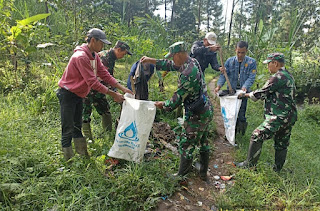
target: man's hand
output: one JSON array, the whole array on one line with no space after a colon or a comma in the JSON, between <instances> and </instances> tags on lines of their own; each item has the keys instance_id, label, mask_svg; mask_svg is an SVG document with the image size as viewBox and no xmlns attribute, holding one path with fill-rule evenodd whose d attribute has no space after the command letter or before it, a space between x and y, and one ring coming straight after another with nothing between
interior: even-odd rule
<instances>
[{"instance_id":1,"label":"man's hand","mask_svg":"<svg viewBox=\"0 0 320 211\"><path fill-rule=\"evenodd\" d=\"M134 95L134 93L129 89L125 87L118 82L115 86L117 88L121 90L122 92L127 93Z\"/></svg>"},{"instance_id":2,"label":"man's hand","mask_svg":"<svg viewBox=\"0 0 320 211\"><path fill-rule=\"evenodd\" d=\"M237 98L240 99L249 98L249 93L240 93Z\"/></svg>"},{"instance_id":3,"label":"man's hand","mask_svg":"<svg viewBox=\"0 0 320 211\"><path fill-rule=\"evenodd\" d=\"M207 47L211 50L209 51L212 51L214 52L220 49L220 46L218 45L211 45Z\"/></svg>"},{"instance_id":4,"label":"man's hand","mask_svg":"<svg viewBox=\"0 0 320 211\"><path fill-rule=\"evenodd\" d=\"M156 64L156 59L150 57L144 56L140 59L141 64L142 63L147 63Z\"/></svg>"},{"instance_id":5,"label":"man's hand","mask_svg":"<svg viewBox=\"0 0 320 211\"><path fill-rule=\"evenodd\" d=\"M219 68L220 72L224 74L225 70L226 71L225 67L221 67Z\"/></svg>"},{"instance_id":6,"label":"man's hand","mask_svg":"<svg viewBox=\"0 0 320 211\"><path fill-rule=\"evenodd\" d=\"M214 90L215 94L218 93L221 87L219 86L217 86Z\"/></svg>"},{"instance_id":7,"label":"man's hand","mask_svg":"<svg viewBox=\"0 0 320 211\"><path fill-rule=\"evenodd\" d=\"M164 103L163 101L157 101L156 100L155 105L158 109L163 109Z\"/></svg>"},{"instance_id":8,"label":"man's hand","mask_svg":"<svg viewBox=\"0 0 320 211\"><path fill-rule=\"evenodd\" d=\"M125 93L128 93L132 95L134 95L134 94L130 89L126 88L123 90L121 90Z\"/></svg>"},{"instance_id":9,"label":"man's hand","mask_svg":"<svg viewBox=\"0 0 320 211\"><path fill-rule=\"evenodd\" d=\"M114 101L118 103L122 103L125 99L123 95L117 92L116 92L109 90L107 94L111 96L114 100Z\"/></svg>"}]
</instances>

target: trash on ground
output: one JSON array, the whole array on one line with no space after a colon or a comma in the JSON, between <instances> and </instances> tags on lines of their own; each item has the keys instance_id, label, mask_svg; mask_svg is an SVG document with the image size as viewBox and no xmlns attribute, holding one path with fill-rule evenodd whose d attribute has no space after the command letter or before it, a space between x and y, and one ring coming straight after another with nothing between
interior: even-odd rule
<instances>
[{"instance_id":1,"label":"trash on ground","mask_svg":"<svg viewBox=\"0 0 320 211\"><path fill-rule=\"evenodd\" d=\"M215 176L214 177L215 180L219 180L220 178L221 177L217 175Z\"/></svg>"},{"instance_id":2,"label":"trash on ground","mask_svg":"<svg viewBox=\"0 0 320 211\"><path fill-rule=\"evenodd\" d=\"M232 179L232 176L221 176L220 178L225 181L228 181Z\"/></svg>"}]
</instances>

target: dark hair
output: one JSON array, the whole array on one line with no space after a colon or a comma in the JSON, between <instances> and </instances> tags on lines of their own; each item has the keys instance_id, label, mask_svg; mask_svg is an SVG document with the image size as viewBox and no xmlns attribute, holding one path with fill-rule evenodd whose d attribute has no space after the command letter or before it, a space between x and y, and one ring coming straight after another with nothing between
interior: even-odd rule
<instances>
[{"instance_id":1,"label":"dark hair","mask_svg":"<svg viewBox=\"0 0 320 211\"><path fill-rule=\"evenodd\" d=\"M239 47L240 48L244 48L244 46L247 50L248 48L248 43L244 41L240 41L236 44L236 48Z\"/></svg>"},{"instance_id":2,"label":"dark hair","mask_svg":"<svg viewBox=\"0 0 320 211\"><path fill-rule=\"evenodd\" d=\"M90 43L92 37L86 37L86 39L85 39L87 43Z\"/></svg>"},{"instance_id":3,"label":"dark hair","mask_svg":"<svg viewBox=\"0 0 320 211\"><path fill-rule=\"evenodd\" d=\"M93 38L97 41L100 40L94 37L88 37L86 39L87 44L88 42L89 44L92 38Z\"/></svg>"}]
</instances>

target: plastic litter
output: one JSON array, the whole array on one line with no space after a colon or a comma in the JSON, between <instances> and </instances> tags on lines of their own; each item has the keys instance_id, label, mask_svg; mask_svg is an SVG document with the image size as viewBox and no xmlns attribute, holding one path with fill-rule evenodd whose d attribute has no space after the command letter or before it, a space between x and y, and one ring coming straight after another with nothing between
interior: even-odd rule
<instances>
[{"instance_id":1,"label":"plastic litter","mask_svg":"<svg viewBox=\"0 0 320 211\"><path fill-rule=\"evenodd\" d=\"M221 177L217 175L215 176L214 177L215 180L219 180L220 178Z\"/></svg>"},{"instance_id":2,"label":"plastic litter","mask_svg":"<svg viewBox=\"0 0 320 211\"><path fill-rule=\"evenodd\" d=\"M228 181L232 179L232 176L221 176L221 179L225 181Z\"/></svg>"}]
</instances>

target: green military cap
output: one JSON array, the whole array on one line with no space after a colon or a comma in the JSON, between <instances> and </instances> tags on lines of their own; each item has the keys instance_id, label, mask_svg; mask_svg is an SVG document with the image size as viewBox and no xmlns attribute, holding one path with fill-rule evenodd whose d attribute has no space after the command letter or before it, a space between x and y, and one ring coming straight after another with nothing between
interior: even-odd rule
<instances>
[{"instance_id":1,"label":"green military cap","mask_svg":"<svg viewBox=\"0 0 320 211\"><path fill-rule=\"evenodd\" d=\"M165 58L169 58L173 56L176 53L182 52L186 52L187 51L187 47L185 43L181 41L179 42L177 42L173 44L169 47L169 53L165 55Z\"/></svg>"},{"instance_id":2,"label":"green military cap","mask_svg":"<svg viewBox=\"0 0 320 211\"><path fill-rule=\"evenodd\" d=\"M279 62L284 63L285 61L284 54L282 53L272 53L267 55L267 59L264 61L262 62L265 64L269 63L270 62L275 60Z\"/></svg>"},{"instance_id":3,"label":"green military cap","mask_svg":"<svg viewBox=\"0 0 320 211\"><path fill-rule=\"evenodd\" d=\"M127 52L127 54L132 55L131 51L130 53L130 48L128 44L122 41L118 40L116 43L114 48L121 48L122 50L126 50Z\"/></svg>"}]
</instances>

